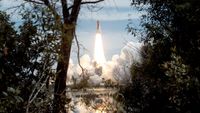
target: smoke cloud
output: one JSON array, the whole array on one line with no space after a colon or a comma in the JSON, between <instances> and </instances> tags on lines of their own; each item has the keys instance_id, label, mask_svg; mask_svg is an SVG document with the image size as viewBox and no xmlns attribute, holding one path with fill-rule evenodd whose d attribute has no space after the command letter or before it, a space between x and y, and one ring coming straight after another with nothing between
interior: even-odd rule
<instances>
[{"instance_id":1,"label":"smoke cloud","mask_svg":"<svg viewBox=\"0 0 200 113\"><path fill-rule=\"evenodd\" d=\"M103 82L101 81L110 80L115 83L121 84L125 84L126 83L131 82L130 76L131 78L130 69L131 65L134 63L141 63L142 60L140 54L140 50L143 45L143 43L135 42L129 42L120 50L122 51L118 54L113 55L111 60L107 61L103 66L98 66L96 65L88 54L83 55L80 59L80 63L84 70L84 75L81 68L78 64L74 64L71 58L70 61L68 72L68 83L73 83L73 80L76 80L77 83L81 81L84 77L87 78L88 84L91 85L95 85L93 86L99 85Z\"/></svg>"}]
</instances>

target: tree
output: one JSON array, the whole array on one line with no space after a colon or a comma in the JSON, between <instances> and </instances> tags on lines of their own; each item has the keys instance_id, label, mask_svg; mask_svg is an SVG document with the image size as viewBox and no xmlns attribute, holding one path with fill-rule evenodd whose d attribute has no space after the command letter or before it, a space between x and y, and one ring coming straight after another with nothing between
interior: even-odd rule
<instances>
[{"instance_id":1,"label":"tree","mask_svg":"<svg viewBox=\"0 0 200 113\"><path fill-rule=\"evenodd\" d=\"M54 93L54 113L61 113L59 112L65 113L66 111L65 107L66 101L66 97L65 93L66 85L67 72L69 64L70 53L73 39L75 35L75 30L78 17L80 9L81 9L81 5L88 4L94 4L105 0L86 1L80 0L72 0L74 1L66 0L55 1L53 0L23 0L29 3L32 3L35 8L35 6L40 7L44 7L45 11L44 10L40 12L40 14L44 13L48 13L50 12L53 19L53 25L55 25L56 26L59 33L60 45L59 49L58 50L57 73L55 82ZM56 3L60 3L61 5L60 12L57 8ZM38 17L42 18L42 14ZM62 14L59 13L62 12ZM47 11L49 12L44 12Z\"/></svg>"},{"instance_id":2,"label":"tree","mask_svg":"<svg viewBox=\"0 0 200 113\"><path fill-rule=\"evenodd\" d=\"M41 88L45 89L46 88L41 87L41 84L48 86L48 78L53 75L53 70L49 67L51 67L54 61L52 57L48 53L48 48L43 48L48 46L49 42L47 43L46 37L42 37L38 36L38 31L37 26L33 25L32 21L24 19L24 22L20 26L17 32L14 28L14 24L9 20L9 16L4 12L0 12L0 41L1 39L0 48L0 91L2 92L0 97L0 112L24 112L27 107L32 109L32 111L39 112L35 110L37 103L38 105L37 101L43 99L47 99L43 96L49 92L40 92L36 93L38 90L33 91L32 89L37 89ZM41 112L47 109L41 109L40 108ZM43 108L47 107L43 103Z\"/></svg>"},{"instance_id":3,"label":"tree","mask_svg":"<svg viewBox=\"0 0 200 113\"><path fill-rule=\"evenodd\" d=\"M170 0L172 1L164 0L165 1L157 0L133 0L132 4L140 4L140 6L145 4L149 5L148 8L144 7L148 14L143 16L143 23L145 38L146 46L144 46L142 50L143 55L143 62L139 66L133 65L131 69L133 82L131 86L131 90L125 90L124 93L125 97L129 100L126 105L131 105L135 113L149 113L153 112L166 113L192 113L199 112L200 99L199 92L200 91L199 84L200 86L199 77L199 56L200 50L198 49L200 46L199 40L200 38L198 34L200 30L198 26L199 26L199 13L200 15L199 7L200 5L198 1L194 0ZM131 95L126 93L133 93Z\"/></svg>"}]
</instances>

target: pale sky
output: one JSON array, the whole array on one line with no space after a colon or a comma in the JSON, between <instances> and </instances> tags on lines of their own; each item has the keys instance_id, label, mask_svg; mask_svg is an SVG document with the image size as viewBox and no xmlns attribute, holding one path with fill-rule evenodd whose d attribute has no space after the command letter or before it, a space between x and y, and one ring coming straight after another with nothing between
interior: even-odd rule
<instances>
[{"instance_id":1,"label":"pale sky","mask_svg":"<svg viewBox=\"0 0 200 113\"><path fill-rule=\"evenodd\" d=\"M92 59L93 57L94 45L94 41L96 29L96 20L99 20L100 22L101 29L104 47L105 55L107 59L109 61L114 54L119 54L121 49L125 46L127 42L131 41L136 42L138 42L138 38L128 34L126 27L129 22L128 20L131 19L135 27L138 27L140 22L139 18L142 14L142 12L138 12L135 8L135 7L130 6L130 4L131 0L105 0L105 1L98 4L91 10L87 7L91 7L89 5L82 7L79 17L77 25L77 34L80 44L82 45L81 48L85 48L86 49L81 49L81 55L85 54L89 54ZM18 5L20 0L16 1L17 0L2 0L0 3L1 9L4 9L9 7ZM75 46L73 46L72 51L71 58L76 60L76 52L77 50ZM15 15L11 17L14 21L18 22L19 18L21 18L17 15Z\"/></svg>"}]
</instances>

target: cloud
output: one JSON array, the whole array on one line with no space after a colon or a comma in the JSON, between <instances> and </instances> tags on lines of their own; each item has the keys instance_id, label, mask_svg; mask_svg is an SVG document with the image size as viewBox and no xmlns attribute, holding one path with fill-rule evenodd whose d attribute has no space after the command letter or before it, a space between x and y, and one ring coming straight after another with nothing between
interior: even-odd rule
<instances>
[{"instance_id":1,"label":"cloud","mask_svg":"<svg viewBox=\"0 0 200 113\"><path fill-rule=\"evenodd\" d=\"M69 60L68 74L67 79L67 83L71 84L70 83L70 82L72 78L72 76L74 76L75 75L74 64L72 59Z\"/></svg>"},{"instance_id":2,"label":"cloud","mask_svg":"<svg viewBox=\"0 0 200 113\"><path fill-rule=\"evenodd\" d=\"M89 81L88 79L89 84L93 86L100 85L101 81L102 83L102 78L98 75L95 74L95 75L89 77Z\"/></svg>"},{"instance_id":3,"label":"cloud","mask_svg":"<svg viewBox=\"0 0 200 113\"><path fill-rule=\"evenodd\" d=\"M106 79L110 79L117 82L124 84L125 83L131 82L130 79L131 81L130 76L131 78L130 70L129 70L133 62L134 63L141 63L140 50L143 44L138 42L128 42L121 50L120 54L113 55L112 60L107 62L103 71L103 77Z\"/></svg>"},{"instance_id":4,"label":"cloud","mask_svg":"<svg viewBox=\"0 0 200 113\"><path fill-rule=\"evenodd\" d=\"M80 65L81 65L83 69L87 70L88 75L89 74L91 74L95 71L94 70L90 56L88 54L84 54L80 59ZM81 75L82 74L82 70L80 66L79 65L78 63L76 66L76 71L78 75Z\"/></svg>"},{"instance_id":5,"label":"cloud","mask_svg":"<svg viewBox=\"0 0 200 113\"><path fill-rule=\"evenodd\" d=\"M130 83L131 81L130 66L131 68L132 63L141 63L142 60L140 54L140 50L143 45L143 43L135 42L128 42L121 50L120 54L116 54L112 56L112 59L107 61L103 66L102 71L100 68L100 70L102 74L99 74L97 70L97 67L95 67L89 55L87 54L83 55L80 59L82 67L84 68L87 75L88 77L89 75L88 82L91 85L98 85L103 81L102 79L108 80L112 80L113 81L121 84ZM71 60L70 63L69 70L71 70L75 71L74 74L72 71L68 71L70 72L69 74L73 73L74 79L75 78L79 80L77 81L81 81L82 77L80 76L82 72L82 71L78 64L76 65L73 64ZM72 66L73 68L70 67ZM73 70L74 69L76 70Z\"/></svg>"},{"instance_id":6,"label":"cloud","mask_svg":"<svg viewBox=\"0 0 200 113\"><path fill-rule=\"evenodd\" d=\"M140 49L143 45L143 43L135 42L129 42L122 48L120 58L122 58L122 59L127 61L125 62L129 62L131 64L134 62L139 62L137 63L141 62Z\"/></svg>"},{"instance_id":7,"label":"cloud","mask_svg":"<svg viewBox=\"0 0 200 113\"><path fill-rule=\"evenodd\" d=\"M91 64L91 59L89 55L86 54L84 55L80 58L80 63L82 66L82 67L86 68L90 66Z\"/></svg>"}]
</instances>

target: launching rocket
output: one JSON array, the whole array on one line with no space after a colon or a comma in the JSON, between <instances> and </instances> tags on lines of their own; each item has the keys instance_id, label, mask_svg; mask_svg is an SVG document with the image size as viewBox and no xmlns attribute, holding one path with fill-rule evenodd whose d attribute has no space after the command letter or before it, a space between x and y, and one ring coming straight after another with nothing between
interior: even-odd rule
<instances>
[{"instance_id":1,"label":"launching rocket","mask_svg":"<svg viewBox=\"0 0 200 113\"><path fill-rule=\"evenodd\" d=\"M101 33L100 24L98 20L97 19L96 26L96 33L95 40L94 55L94 60L99 66L103 66L104 65L106 61L103 48L103 42Z\"/></svg>"},{"instance_id":2,"label":"launching rocket","mask_svg":"<svg viewBox=\"0 0 200 113\"><path fill-rule=\"evenodd\" d=\"M97 20L96 26L97 28L96 29L97 31L95 32L100 33L100 27L99 20Z\"/></svg>"}]
</instances>

